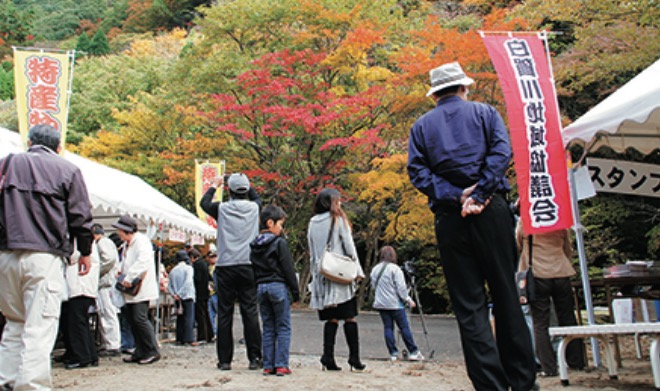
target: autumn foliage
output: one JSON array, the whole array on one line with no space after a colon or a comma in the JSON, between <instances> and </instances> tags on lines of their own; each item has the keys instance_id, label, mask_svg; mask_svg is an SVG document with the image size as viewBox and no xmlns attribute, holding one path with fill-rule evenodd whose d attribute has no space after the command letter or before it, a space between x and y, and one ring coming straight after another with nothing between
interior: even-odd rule
<instances>
[{"instance_id":1,"label":"autumn foliage","mask_svg":"<svg viewBox=\"0 0 660 392\"><path fill-rule=\"evenodd\" d=\"M504 103L497 78L478 32L549 29L563 32L550 37L563 112L572 120L656 59L660 44L657 36L657 8L648 0L612 4L596 0L537 0L521 1L273 0L214 1L194 0L131 0L108 3L103 18L85 17L74 27L79 32L106 33L113 54L77 59L69 124L69 145L83 155L140 176L194 212L194 160L226 160L228 172L245 171L265 202L281 205L288 214L286 229L304 289L309 276L306 231L315 194L325 186L341 189L366 273L376 261L380 245L396 244L401 260L416 256L428 277L420 282L420 289L446 298L431 216L424 197L410 185L406 171L407 134L414 120L434 105L426 96L429 69L456 60L476 82L469 98L493 104L504 116ZM26 42L30 27L28 10L9 3L1 5L13 22L0 22L0 53L8 53L9 45ZM659 229L649 238L660 238ZM608 236L601 243L614 244Z\"/></svg>"}]
</instances>

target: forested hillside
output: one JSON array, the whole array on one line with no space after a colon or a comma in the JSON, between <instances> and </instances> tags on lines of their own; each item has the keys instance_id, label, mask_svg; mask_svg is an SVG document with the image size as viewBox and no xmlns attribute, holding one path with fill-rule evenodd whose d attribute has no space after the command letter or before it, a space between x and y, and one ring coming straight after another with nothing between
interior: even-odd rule
<instances>
[{"instance_id":1,"label":"forested hillside","mask_svg":"<svg viewBox=\"0 0 660 392\"><path fill-rule=\"evenodd\" d=\"M432 218L424 197L410 185L405 169L407 133L414 120L433 105L426 95L429 69L450 61L459 61L476 83L470 98L490 103L507 115L495 72L477 30L551 30L550 46L564 124L570 123L659 58L658 24L660 13L656 0L618 1L611 0L445 1L399 0L117 0L0 0L0 125L16 130L11 45L77 50L67 147L84 156L139 176L194 212L194 159L226 160L228 170L248 173L266 203L275 202L287 211L287 232L305 288L309 274L306 250L306 229L315 192L329 184L340 188L347 198L345 205L351 217L365 272L375 263L375 251L385 243L395 244L403 261L415 257L428 310L445 311L447 296L434 239ZM586 232L587 255L595 268L632 259L658 260L660 255L659 203L655 199L604 194L580 203ZM647 157L630 150L622 159L660 164L657 150ZM570 149L576 159L582 153L579 145ZM593 155L614 156L612 152L603 150Z\"/></svg>"}]
</instances>

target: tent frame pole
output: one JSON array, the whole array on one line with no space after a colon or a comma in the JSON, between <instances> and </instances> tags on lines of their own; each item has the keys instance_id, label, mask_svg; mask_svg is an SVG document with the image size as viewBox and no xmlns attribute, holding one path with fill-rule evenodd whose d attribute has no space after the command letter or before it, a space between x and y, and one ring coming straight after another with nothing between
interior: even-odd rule
<instances>
[{"instance_id":1,"label":"tent frame pole","mask_svg":"<svg viewBox=\"0 0 660 392\"><path fill-rule=\"evenodd\" d=\"M583 237L584 228L581 223L577 197L577 189L575 175L575 169L569 166L569 174L572 206L573 210L574 222L573 229L576 236L576 246L578 253L585 304L587 315L587 320L589 325L596 325L592 298L591 289ZM592 352L595 367L599 367L602 364L598 342L596 338L592 336L591 340Z\"/></svg>"},{"instance_id":2,"label":"tent frame pole","mask_svg":"<svg viewBox=\"0 0 660 392\"><path fill-rule=\"evenodd\" d=\"M589 325L595 325L595 318L591 293L591 289L583 237L583 227L581 223L578 205L576 180L574 171L570 163L568 169L569 185L574 221L573 229L576 235L576 245L578 253L585 304L587 312L587 318ZM537 33L537 35L544 43L552 86L555 100L557 100L556 84L555 82L551 54L547 37L549 33L545 30ZM591 340L593 359L596 367L601 365L600 351L596 338L592 337ZM563 134L563 130L561 126L561 120L558 109L557 114L557 118L561 133ZM557 108L559 108L558 101Z\"/></svg>"}]
</instances>

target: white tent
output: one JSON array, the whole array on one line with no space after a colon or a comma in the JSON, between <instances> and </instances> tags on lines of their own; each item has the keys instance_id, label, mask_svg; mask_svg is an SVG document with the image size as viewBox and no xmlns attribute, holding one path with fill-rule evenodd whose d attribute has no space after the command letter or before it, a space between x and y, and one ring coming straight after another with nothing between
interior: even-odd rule
<instances>
[{"instance_id":1,"label":"white tent","mask_svg":"<svg viewBox=\"0 0 660 392\"><path fill-rule=\"evenodd\" d=\"M64 158L79 167L83 173L92 205L94 220L109 229L112 223L116 222L121 214L130 214L138 219L140 230L147 230L149 235L153 237L162 223L164 233L168 233L172 228L190 235L197 235L209 238L215 237L215 230L190 212L154 188L138 177L103 165L69 152L65 152ZM0 157L24 151L19 133L0 127Z\"/></svg>"},{"instance_id":2,"label":"white tent","mask_svg":"<svg viewBox=\"0 0 660 392\"><path fill-rule=\"evenodd\" d=\"M563 140L566 145L576 139L580 139L588 143L595 137L593 148L603 145L608 145L613 149L620 152L630 147L634 148L643 153L648 153L660 147L660 59L626 84L613 93L573 123L565 128L563 132Z\"/></svg>"},{"instance_id":3,"label":"white tent","mask_svg":"<svg viewBox=\"0 0 660 392\"><path fill-rule=\"evenodd\" d=\"M576 121L563 129L563 139L565 146L574 141L581 140L587 144L583 157L592 149L604 145L608 146L616 151L622 152L629 148L633 148L643 153L648 153L660 148L660 59L590 110ZM590 324L595 324L588 270L584 248L583 231L578 212L576 218L575 229L587 314ZM592 346L595 364L600 365L600 356L597 343L592 337ZM571 186L575 195L575 171L571 170ZM577 201L573 199L574 211L578 210Z\"/></svg>"}]
</instances>

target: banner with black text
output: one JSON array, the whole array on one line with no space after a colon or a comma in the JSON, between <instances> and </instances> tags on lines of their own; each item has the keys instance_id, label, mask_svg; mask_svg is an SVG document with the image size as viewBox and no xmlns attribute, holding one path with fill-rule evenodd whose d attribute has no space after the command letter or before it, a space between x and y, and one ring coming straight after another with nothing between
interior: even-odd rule
<instances>
[{"instance_id":1,"label":"banner with black text","mask_svg":"<svg viewBox=\"0 0 660 392\"><path fill-rule=\"evenodd\" d=\"M488 35L481 33L498 76L506 103L515 167L520 198L520 212L525 232L529 234L534 234L563 229L571 227L573 223L572 208L565 151L560 131L559 114L553 77L544 47L546 37L545 33L530 33L523 35L516 33Z\"/></svg>"}]
</instances>

